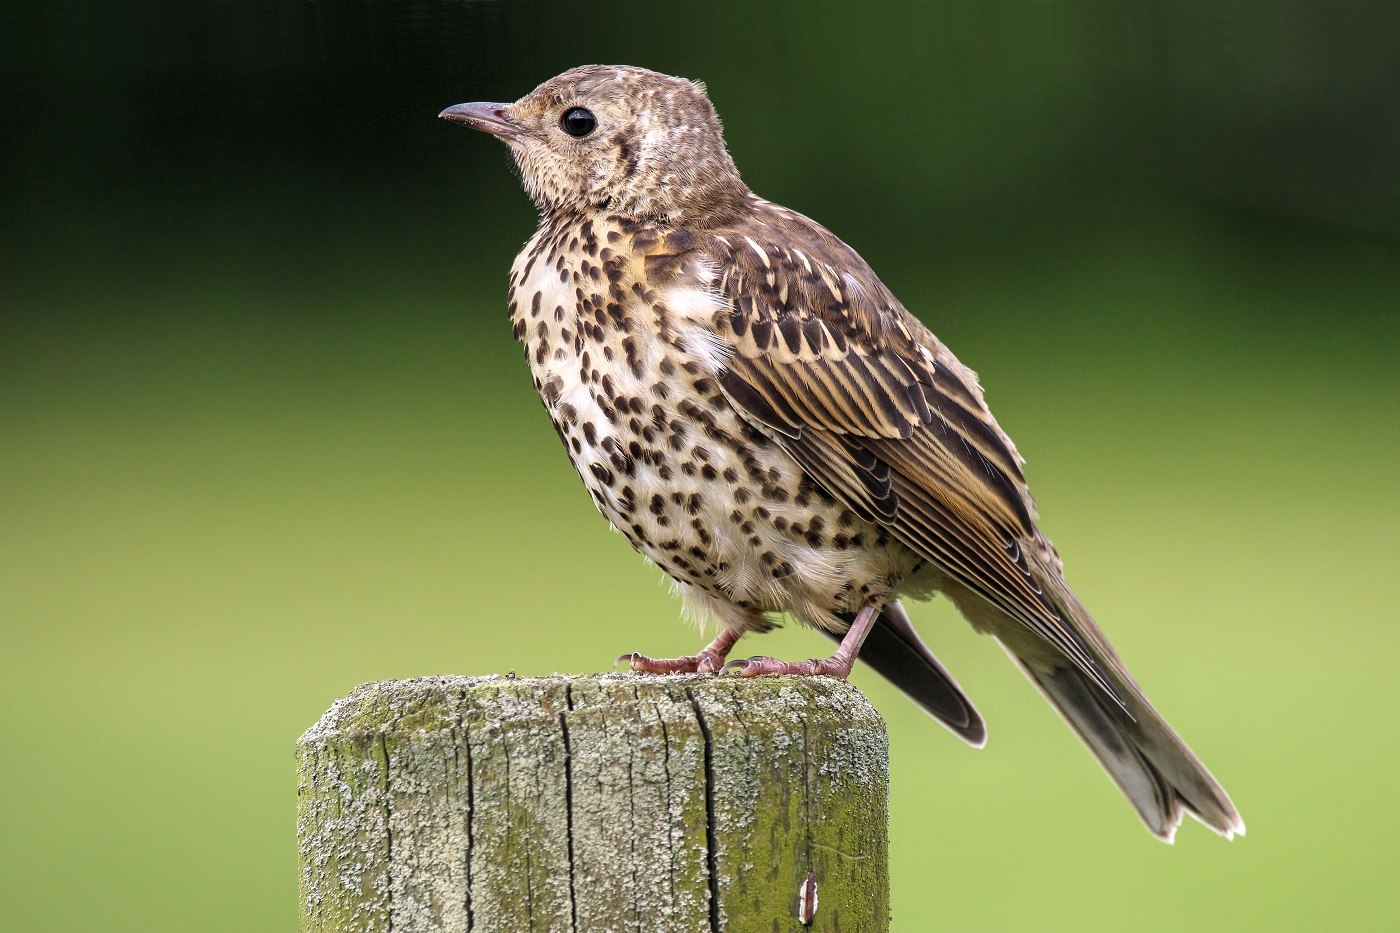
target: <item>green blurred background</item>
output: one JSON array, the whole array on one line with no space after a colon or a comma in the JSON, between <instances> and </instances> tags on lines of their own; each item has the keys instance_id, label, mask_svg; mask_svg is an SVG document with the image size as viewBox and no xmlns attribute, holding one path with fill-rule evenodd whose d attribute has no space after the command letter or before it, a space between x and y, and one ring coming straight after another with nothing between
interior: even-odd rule
<instances>
[{"instance_id":1,"label":"green blurred background","mask_svg":"<svg viewBox=\"0 0 1400 933\"><path fill-rule=\"evenodd\" d=\"M86 3L69 0L0 11L0 730L0 893L6 930L293 930L296 916L294 740L359 681L436 673L599 671L625 649L675 655L698 646L658 577L596 516L542 414L504 316L505 272L534 221L502 146L433 119L452 102L515 98L564 68L593 61L634 63L707 81L746 181L762 195L815 216L864 253L895 292L981 374L998 417L1023 449L1043 516L1076 585L1158 704L1231 790L1252 831L1232 845L1189 823L1173 848L1154 843L1090 758L989 641L975 637L944 602L913 607L915 620L988 717L990 746L973 753L863 671L855 678L887 717L892 741L894 929L1395 929L1397 669L1397 349L1400 345L1400 6L1251 1L930 3L915 13L838 3ZM788 628L750 647L799 658L829 648L820 636Z\"/></svg>"}]
</instances>

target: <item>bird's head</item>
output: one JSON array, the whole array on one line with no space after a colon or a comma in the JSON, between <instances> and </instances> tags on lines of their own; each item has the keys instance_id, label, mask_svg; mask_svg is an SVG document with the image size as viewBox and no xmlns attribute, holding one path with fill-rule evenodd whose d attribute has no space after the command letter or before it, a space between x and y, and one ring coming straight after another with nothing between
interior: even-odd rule
<instances>
[{"instance_id":1,"label":"bird's head","mask_svg":"<svg viewBox=\"0 0 1400 933\"><path fill-rule=\"evenodd\" d=\"M725 147L720 122L702 84L634 67L593 65L576 68L549 80L515 103L466 103L447 108L439 116L494 135L507 143L520 169L524 186L543 216L605 211L636 219L697 223L721 219L739 208L748 193Z\"/></svg>"}]
</instances>

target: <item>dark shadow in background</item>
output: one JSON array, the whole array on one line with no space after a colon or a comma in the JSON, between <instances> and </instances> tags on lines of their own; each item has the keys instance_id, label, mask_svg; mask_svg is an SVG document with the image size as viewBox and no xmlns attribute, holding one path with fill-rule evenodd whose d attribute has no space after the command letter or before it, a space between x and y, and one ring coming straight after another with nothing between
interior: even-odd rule
<instances>
[{"instance_id":1,"label":"dark shadow in background","mask_svg":"<svg viewBox=\"0 0 1400 933\"><path fill-rule=\"evenodd\" d=\"M437 109L462 99L512 99L564 67L596 60L646 64L707 81L726 120L740 166L760 193L807 211L883 260L948 275L969 263L984 270L1052 255L1086 227L1149 224L1154 203L1206 213L1264 249L1390 251L1400 230L1400 133L1393 102L1400 98L1400 7L1390 4L1234 2L933 4L915 15L819 4L712 4L676 12L669 4L265 2L8 5L0 17L0 155L4 225L0 272L7 315L42 315L49 298L91 288L87 313L101 315L107 297L184 275L256 276L315 283L372 261L388 277L399 264L469 266L500 278L516 243L529 232L529 209L503 172L504 155L435 122Z\"/></svg>"}]
</instances>

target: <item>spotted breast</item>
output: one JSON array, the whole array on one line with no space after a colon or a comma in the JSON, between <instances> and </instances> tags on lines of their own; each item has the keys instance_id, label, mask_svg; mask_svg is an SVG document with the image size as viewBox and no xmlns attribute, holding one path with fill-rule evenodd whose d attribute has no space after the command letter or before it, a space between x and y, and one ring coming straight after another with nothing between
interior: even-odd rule
<instances>
[{"instance_id":1,"label":"spotted breast","mask_svg":"<svg viewBox=\"0 0 1400 933\"><path fill-rule=\"evenodd\" d=\"M715 616L725 627L759 632L772 626L762 613L788 610L807 623L835 631L845 627L836 615L853 612L870 597L883 597L922 560L821 489L752 421L739 416L718 385L728 355L716 337L716 319L729 320L730 307L716 291L716 270L698 254L692 234L612 217L544 225L523 249L512 268L509 297L515 335L522 343L539 394L574 465L599 511L632 545L671 576L696 622Z\"/></svg>"}]
</instances>

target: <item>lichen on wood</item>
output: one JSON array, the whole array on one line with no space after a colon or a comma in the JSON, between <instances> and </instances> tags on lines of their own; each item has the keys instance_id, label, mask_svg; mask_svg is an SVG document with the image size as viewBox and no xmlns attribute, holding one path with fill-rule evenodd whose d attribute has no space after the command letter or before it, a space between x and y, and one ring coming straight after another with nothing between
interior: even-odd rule
<instances>
[{"instance_id":1,"label":"lichen on wood","mask_svg":"<svg viewBox=\"0 0 1400 933\"><path fill-rule=\"evenodd\" d=\"M300 740L299 833L303 931L761 931L798 929L798 892L810 871L816 883L819 904L810 930L880 931L888 927L886 737L879 715L852 686L828 678L605 675L573 678L439 677L366 684L335 704Z\"/></svg>"}]
</instances>

